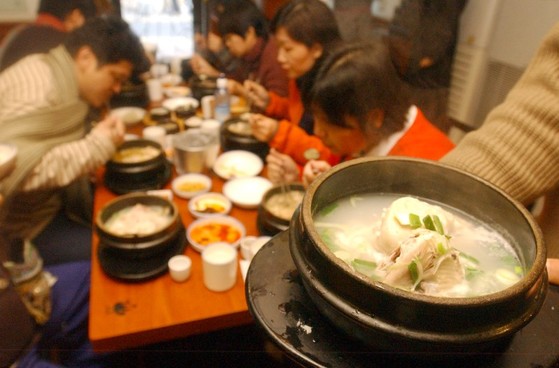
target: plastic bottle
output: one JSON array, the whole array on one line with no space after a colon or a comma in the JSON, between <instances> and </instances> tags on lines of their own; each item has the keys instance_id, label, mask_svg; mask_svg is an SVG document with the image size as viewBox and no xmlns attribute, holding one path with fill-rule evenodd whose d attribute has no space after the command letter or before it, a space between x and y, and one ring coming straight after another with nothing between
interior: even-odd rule
<instances>
[{"instance_id":1,"label":"plastic bottle","mask_svg":"<svg viewBox=\"0 0 559 368\"><path fill-rule=\"evenodd\" d=\"M227 87L227 79L224 75L220 75L216 82L217 88L214 96L215 98L215 111L214 115L217 120L223 123L225 121L230 118L230 98Z\"/></svg>"}]
</instances>

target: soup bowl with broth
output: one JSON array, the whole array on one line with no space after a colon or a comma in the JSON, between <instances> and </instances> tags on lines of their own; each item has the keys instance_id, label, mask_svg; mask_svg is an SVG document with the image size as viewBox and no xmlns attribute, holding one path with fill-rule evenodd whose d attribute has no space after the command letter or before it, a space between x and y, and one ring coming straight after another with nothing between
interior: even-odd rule
<instances>
[{"instance_id":1,"label":"soup bowl with broth","mask_svg":"<svg viewBox=\"0 0 559 368\"><path fill-rule=\"evenodd\" d=\"M156 142L146 139L135 139L137 140L126 141L120 145L112 158L106 163L105 180L106 186L114 192L118 194L125 194L133 192L144 191L161 188L166 184L170 177L170 165L160 144Z\"/></svg>"},{"instance_id":2,"label":"soup bowl with broth","mask_svg":"<svg viewBox=\"0 0 559 368\"><path fill-rule=\"evenodd\" d=\"M307 292L319 310L341 333L377 349L410 353L436 353L479 352L506 344L514 334L534 318L541 308L547 290L546 253L539 229L528 211L508 195L484 180L449 166L426 160L387 157L357 159L338 165L312 183L307 190L300 208L294 214L289 227L290 251Z\"/></svg>"},{"instance_id":3,"label":"soup bowl with broth","mask_svg":"<svg viewBox=\"0 0 559 368\"><path fill-rule=\"evenodd\" d=\"M178 209L174 203L165 198L138 192L124 195L115 198L102 207L95 219L95 230L103 247L109 248L112 254L124 258L149 258L158 255L174 245L184 230Z\"/></svg>"}]
</instances>

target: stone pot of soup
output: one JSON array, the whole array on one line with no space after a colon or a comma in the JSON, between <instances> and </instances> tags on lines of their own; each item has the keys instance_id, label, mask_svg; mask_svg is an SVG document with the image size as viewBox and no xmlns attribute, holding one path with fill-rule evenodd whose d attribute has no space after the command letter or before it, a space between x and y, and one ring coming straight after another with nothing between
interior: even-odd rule
<instances>
[{"instance_id":1,"label":"stone pot of soup","mask_svg":"<svg viewBox=\"0 0 559 368\"><path fill-rule=\"evenodd\" d=\"M135 259L154 258L176 246L176 242L183 238L184 227L175 204L167 199L162 197L150 195L143 193L133 193L120 196L107 203L98 213L95 219L95 229L100 241L100 248L111 256L123 259Z\"/></svg>"},{"instance_id":2,"label":"stone pot of soup","mask_svg":"<svg viewBox=\"0 0 559 368\"><path fill-rule=\"evenodd\" d=\"M290 221L296 209L301 203L305 190L302 184L298 183L290 183L283 185L276 185L270 188L264 195L261 202L258 207L257 225L261 234L271 236L275 235L289 227Z\"/></svg>"},{"instance_id":3,"label":"stone pot of soup","mask_svg":"<svg viewBox=\"0 0 559 368\"><path fill-rule=\"evenodd\" d=\"M213 77L208 77L204 75L199 76L194 76L190 78L188 84L192 91L192 96L198 100L200 100L205 96L214 94L216 89L216 82L217 78Z\"/></svg>"},{"instance_id":4,"label":"stone pot of soup","mask_svg":"<svg viewBox=\"0 0 559 368\"><path fill-rule=\"evenodd\" d=\"M473 175L439 163L416 159L387 157L357 159L338 165L320 177L308 187L301 205L292 218L289 229L291 254L306 290L321 313L343 334L380 350L413 353L445 357L457 352L479 352L505 346L512 336L535 317L542 305L547 291L546 252L540 231L530 213L520 204L493 185Z\"/></svg>"},{"instance_id":5,"label":"stone pot of soup","mask_svg":"<svg viewBox=\"0 0 559 368\"><path fill-rule=\"evenodd\" d=\"M252 129L248 120L241 117L237 117L228 120L223 123L220 129L220 140L222 151L239 150L245 150L256 154L265 162L269 149L268 144L260 141L255 138L252 133Z\"/></svg>"},{"instance_id":6,"label":"stone pot of soup","mask_svg":"<svg viewBox=\"0 0 559 368\"><path fill-rule=\"evenodd\" d=\"M160 144L151 140L143 139L126 141L119 146L114 156L106 163L105 180L105 185L114 192L118 194L124 194L132 192L159 189L164 186L170 177L170 165Z\"/></svg>"}]
</instances>

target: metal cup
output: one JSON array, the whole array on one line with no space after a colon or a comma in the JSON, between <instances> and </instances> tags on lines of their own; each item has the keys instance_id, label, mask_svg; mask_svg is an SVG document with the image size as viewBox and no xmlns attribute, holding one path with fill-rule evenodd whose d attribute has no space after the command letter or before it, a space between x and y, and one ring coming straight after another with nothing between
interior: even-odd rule
<instances>
[{"instance_id":1,"label":"metal cup","mask_svg":"<svg viewBox=\"0 0 559 368\"><path fill-rule=\"evenodd\" d=\"M215 144L215 136L200 129L191 129L174 135L173 139L174 157L174 161L176 169L179 174L190 173L207 173L210 168L207 162L208 153Z\"/></svg>"}]
</instances>

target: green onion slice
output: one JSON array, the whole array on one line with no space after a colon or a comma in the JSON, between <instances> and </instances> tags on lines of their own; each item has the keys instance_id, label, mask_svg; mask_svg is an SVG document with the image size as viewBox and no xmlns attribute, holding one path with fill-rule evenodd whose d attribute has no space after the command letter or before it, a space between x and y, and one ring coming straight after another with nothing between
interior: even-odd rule
<instances>
[{"instance_id":1,"label":"green onion slice","mask_svg":"<svg viewBox=\"0 0 559 368\"><path fill-rule=\"evenodd\" d=\"M430 215L428 215L423 218L423 223L426 229L434 231L436 231L435 226L433 220Z\"/></svg>"},{"instance_id":2,"label":"green onion slice","mask_svg":"<svg viewBox=\"0 0 559 368\"><path fill-rule=\"evenodd\" d=\"M444 235L444 231L442 223L440 219L437 215L434 215L433 218L434 226L436 230L440 235Z\"/></svg>"},{"instance_id":3,"label":"green onion slice","mask_svg":"<svg viewBox=\"0 0 559 368\"><path fill-rule=\"evenodd\" d=\"M412 213L410 213L409 216L409 220L410 226L414 229L420 228L422 225L419 215Z\"/></svg>"}]
</instances>

